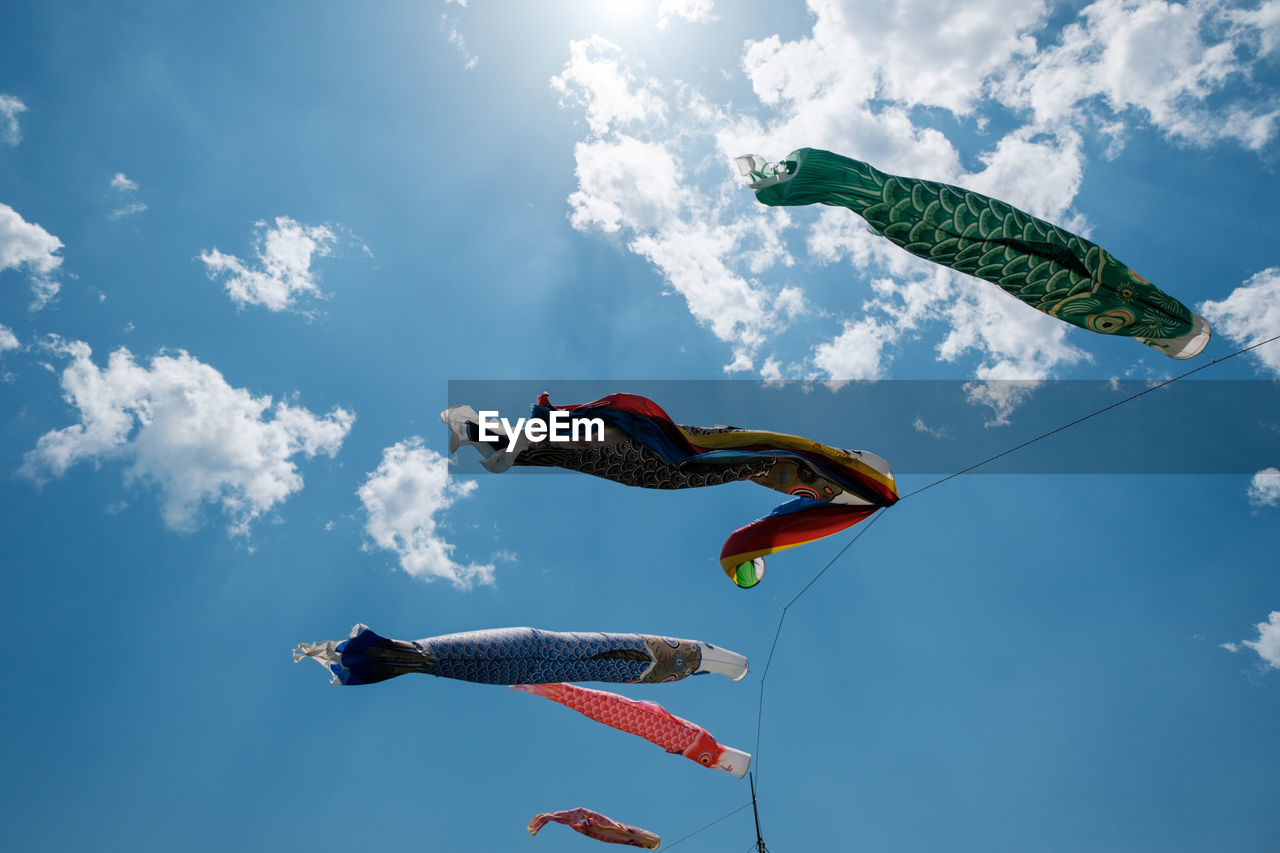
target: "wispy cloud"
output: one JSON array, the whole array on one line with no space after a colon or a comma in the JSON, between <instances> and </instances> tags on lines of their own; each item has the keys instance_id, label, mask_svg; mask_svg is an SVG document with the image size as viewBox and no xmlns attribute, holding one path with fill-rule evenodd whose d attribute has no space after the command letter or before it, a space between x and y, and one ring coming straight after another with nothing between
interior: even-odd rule
<instances>
[{"instance_id":1,"label":"wispy cloud","mask_svg":"<svg viewBox=\"0 0 1280 853\"><path fill-rule=\"evenodd\" d=\"M493 584L494 564L460 563L453 559L454 546L441 536L437 518L455 502L470 495L477 486L475 481L453 479L449 471L449 460L423 445L421 438L412 437L384 449L381 462L357 492L368 516L365 531L376 547L396 553L402 570L427 582L443 578L459 589L468 589L474 584Z\"/></svg>"},{"instance_id":2,"label":"wispy cloud","mask_svg":"<svg viewBox=\"0 0 1280 853\"><path fill-rule=\"evenodd\" d=\"M16 146L21 142L22 136L18 115L27 109L24 103L16 97L0 92L0 142L10 147Z\"/></svg>"},{"instance_id":3,"label":"wispy cloud","mask_svg":"<svg viewBox=\"0 0 1280 853\"><path fill-rule=\"evenodd\" d=\"M305 408L231 386L217 370L181 350L155 356L148 365L140 365L125 347L112 352L105 369L94 364L88 344L55 340L48 345L54 353L71 361L60 376L64 397L78 410L78 423L44 434L26 455L20 472L35 482L62 475L79 462L123 461L125 484L146 484L160 490L163 521L172 529L185 532L200 527L200 512L205 505L218 506L227 518L231 535L247 535L251 524L304 486L292 457L335 456L354 421L354 414L340 408L318 417Z\"/></svg>"},{"instance_id":4,"label":"wispy cloud","mask_svg":"<svg viewBox=\"0 0 1280 853\"><path fill-rule=\"evenodd\" d=\"M465 38L459 28L458 20L445 13L441 15L441 30L446 32L447 41L455 47L464 59L464 69L471 70L478 65L479 57L471 53L467 46ZM447 2L455 2L462 7L468 5L462 0L447 0Z\"/></svg>"},{"instance_id":5,"label":"wispy cloud","mask_svg":"<svg viewBox=\"0 0 1280 853\"><path fill-rule=\"evenodd\" d=\"M12 331L6 326L0 323L0 353L20 347L20 343Z\"/></svg>"},{"instance_id":6,"label":"wispy cloud","mask_svg":"<svg viewBox=\"0 0 1280 853\"><path fill-rule=\"evenodd\" d=\"M912 424L913 429L920 432L935 438L941 438L947 436L948 432L947 428L943 427L932 427L925 423L921 417L917 415Z\"/></svg>"},{"instance_id":7,"label":"wispy cloud","mask_svg":"<svg viewBox=\"0 0 1280 853\"><path fill-rule=\"evenodd\" d=\"M279 311L294 307L299 297L321 297L317 275L311 268L313 258L330 256L336 235L329 225L305 226L288 217L281 216L274 219L274 228L262 220L254 224L253 244L258 266L251 267L239 258L222 252L216 248L202 252L200 257L211 280L226 275L225 286L230 297L238 306L259 305L273 311Z\"/></svg>"},{"instance_id":8,"label":"wispy cloud","mask_svg":"<svg viewBox=\"0 0 1280 853\"><path fill-rule=\"evenodd\" d=\"M109 221L115 221L144 211L148 209L146 203L135 202L113 210L109 213L107 217Z\"/></svg>"},{"instance_id":9,"label":"wispy cloud","mask_svg":"<svg viewBox=\"0 0 1280 853\"><path fill-rule=\"evenodd\" d=\"M137 193L139 187L137 183L129 178L122 172L116 172L110 182L110 186L119 196L130 197ZM114 209L107 215L108 221L115 221L144 211L148 209L146 204L140 201L132 201Z\"/></svg>"},{"instance_id":10,"label":"wispy cloud","mask_svg":"<svg viewBox=\"0 0 1280 853\"><path fill-rule=\"evenodd\" d=\"M60 284L53 276L63 259L56 254L64 244L56 237L37 224L28 222L10 206L0 202L0 272L11 269L26 272L33 295L31 310L37 310L45 306L59 292Z\"/></svg>"}]
</instances>

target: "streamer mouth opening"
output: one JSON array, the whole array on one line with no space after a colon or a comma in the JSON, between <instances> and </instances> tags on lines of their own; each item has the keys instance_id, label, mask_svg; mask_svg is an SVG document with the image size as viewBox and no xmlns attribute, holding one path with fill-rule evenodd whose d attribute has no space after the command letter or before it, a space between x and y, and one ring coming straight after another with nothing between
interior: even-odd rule
<instances>
[{"instance_id":1,"label":"streamer mouth opening","mask_svg":"<svg viewBox=\"0 0 1280 853\"><path fill-rule=\"evenodd\" d=\"M728 772L739 778L744 778L748 771L751 759L751 754L731 747L723 747L723 751L715 766Z\"/></svg>"}]
</instances>

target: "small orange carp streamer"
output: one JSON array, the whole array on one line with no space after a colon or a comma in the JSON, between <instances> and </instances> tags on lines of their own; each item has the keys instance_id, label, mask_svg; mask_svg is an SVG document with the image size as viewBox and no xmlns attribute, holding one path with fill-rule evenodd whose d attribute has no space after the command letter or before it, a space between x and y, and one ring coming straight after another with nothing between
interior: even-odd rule
<instances>
[{"instance_id":1,"label":"small orange carp streamer","mask_svg":"<svg viewBox=\"0 0 1280 853\"><path fill-rule=\"evenodd\" d=\"M660 847L660 837L656 834L646 830L617 822L606 816L584 808L539 814L530 822L528 829L531 835L536 835L549 822L561 823L586 836L602 842L627 845L651 850Z\"/></svg>"},{"instance_id":2,"label":"small orange carp streamer","mask_svg":"<svg viewBox=\"0 0 1280 853\"><path fill-rule=\"evenodd\" d=\"M639 736L666 749L670 753L678 753L705 766L722 769L740 778L746 775L751 758L750 754L718 743L706 729L672 714L656 703L632 700L620 695L564 683L513 685L509 689L535 694L554 701L608 726Z\"/></svg>"}]
</instances>

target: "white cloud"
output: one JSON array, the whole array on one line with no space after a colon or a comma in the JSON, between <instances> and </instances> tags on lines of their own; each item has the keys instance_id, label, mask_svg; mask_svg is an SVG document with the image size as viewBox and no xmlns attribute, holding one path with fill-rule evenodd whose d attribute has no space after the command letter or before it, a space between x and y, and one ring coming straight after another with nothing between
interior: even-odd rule
<instances>
[{"instance_id":1,"label":"white cloud","mask_svg":"<svg viewBox=\"0 0 1280 853\"><path fill-rule=\"evenodd\" d=\"M1240 348L1280 335L1280 268L1272 267L1257 273L1221 301L1207 301L1200 304L1197 309L1214 326L1215 332L1229 338ZM1252 356L1280 377L1280 341L1253 349Z\"/></svg>"},{"instance_id":2,"label":"white cloud","mask_svg":"<svg viewBox=\"0 0 1280 853\"><path fill-rule=\"evenodd\" d=\"M269 227L265 221L256 222L253 242L259 267L253 270L237 257L225 254L215 248L201 253L200 258L206 266L208 275L215 279L225 272L228 276L225 283L229 295L240 307L248 304L261 305L275 312L292 307L300 295L321 296L315 273L311 269L312 258L329 256L336 238L329 226L305 226L288 217L276 217L274 227Z\"/></svg>"},{"instance_id":3,"label":"white cloud","mask_svg":"<svg viewBox=\"0 0 1280 853\"><path fill-rule=\"evenodd\" d=\"M995 149L980 156L985 168L976 174L963 176L958 180L968 188L998 198L1034 215L1079 231L1085 231L1084 223L1064 221L1071 202L1079 192L1084 172L1084 156L1080 134L1069 128L1060 128L1052 135L1046 135L1031 127L1025 126L1011 132L999 140Z\"/></svg>"},{"instance_id":4,"label":"white cloud","mask_svg":"<svg viewBox=\"0 0 1280 853\"><path fill-rule=\"evenodd\" d=\"M27 274L33 294L32 311L44 307L59 291L60 285L52 276L63 260L55 254L63 247L62 242L39 225L27 222L10 206L0 202L0 272L9 269L23 269Z\"/></svg>"},{"instance_id":5,"label":"white cloud","mask_svg":"<svg viewBox=\"0 0 1280 853\"><path fill-rule=\"evenodd\" d=\"M988 428L1009 425L1011 416L1018 406L1025 402L1041 384L1038 380L987 380L967 382L962 386L969 404L977 406L985 406L992 411L992 418L984 422L984 426Z\"/></svg>"},{"instance_id":6,"label":"white cloud","mask_svg":"<svg viewBox=\"0 0 1280 853\"><path fill-rule=\"evenodd\" d=\"M662 0L658 8L657 28L666 30L672 17L678 17L690 23L706 23L716 19L713 14L714 8L714 0Z\"/></svg>"},{"instance_id":7,"label":"white cloud","mask_svg":"<svg viewBox=\"0 0 1280 853\"><path fill-rule=\"evenodd\" d=\"M111 188L120 192L135 192L138 188L138 184L130 179L122 172L117 172L113 177L110 183Z\"/></svg>"},{"instance_id":8,"label":"white cloud","mask_svg":"<svg viewBox=\"0 0 1280 853\"><path fill-rule=\"evenodd\" d=\"M1232 652L1240 652L1241 646L1251 648L1261 657L1266 669L1280 669L1280 611L1271 611L1267 622L1256 623L1259 637L1255 640L1244 640L1239 643L1224 643L1219 646Z\"/></svg>"},{"instance_id":9,"label":"white cloud","mask_svg":"<svg viewBox=\"0 0 1280 853\"><path fill-rule=\"evenodd\" d=\"M624 228L636 231L653 231L676 220L682 207L688 203L688 192L683 189L681 170L674 157L663 145L643 142L630 136L618 135L610 140L593 140L575 145L576 173L580 188L567 198L571 209L570 220L573 227L585 231L594 227L606 233L614 233Z\"/></svg>"},{"instance_id":10,"label":"white cloud","mask_svg":"<svg viewBox=\"0 0 1280 853\"><path fill-rule=\"evenodd\" d=\"M104 370L93 363L87 343L55 341L51 349L71 360L60 376L65 399L78 409L79 423L44 434L24 459L21 473L38 482L50 475L59 477L79 461L120 460L126 462L125 482L150 484L160 489L163 520L170 528L186 532L199 526L199 513L205 504L218 505L229 520L229 533L246 536L251 524L304 485L292 456L336 455L355 418L340 407L319 418L306 409L230 386L218 371L180 350L154 357L148 366L139 365L125 347L112 353Z\"/></svg>"},{"instance_id":11,"label":"white cloud","mask_svg":"<svg viewBox=\"0 0 1280 853\"><path fill-rule=\"evenodd\" d=\"M1248 77L1250 44L1259 43L1264 54L1274 47L1276 13L1268 5L1251 14L1228 9L1225 3L1213 0L1173 3L1162 0L1098 0L1080 12L1079 21L1066 26L1056 44L1027 60L1021 69L1009 70L1000 89L1000 99L1012 106L1031 109L1041 124L1065 120L1079 122L1092 102L1102 101L1116 114L1133 111L1169 136L1204 146L1225 138L1260 152L1276 134L1277 104L1275 96L1233 101L1221 107L1207 103L1232 81Z\"/></svg>"},{"instance_id":12,"label":"white cloud","mask_svg":"<svg viewBox=\"0 0 1280 853\"><path fill-rule=\"evenodd\" d=\"M0 324L0 353L12 349L18 348L20 344L17 338L7 326Z\"/></svg>"},{"instance_id":13,"label":"white cloud","mask_svg":"<svg viewBox=\"0 0 1280 853\"><path fill-rule=\"evenodd\" d=\"M816 346L813 359L814 365L837 383L849 380L880 379L884 374L884 351L896 338L897 329L890 325L883 324L874 318L865 317L857 321L845 321L843 331L831 341Z\"/></svg>"},{"instance_id":14,"label":"white cloud","mask_svg":"<svg viewBox=\"0 0 1280 853\"><path fill-rule=\"evenodd\" d=\"M459 589L469 589L474 583L493 584L494 564L457 563L452 556L455 546L440 537L437 525L437 516L477 487L476 481L451 479L448 459L424 446L420 438L412 437L384 449L381 463L360 488L358 494L368 515L365 530L377 547L397 553L403 571L424 580L446 579Z\"/></svg>"},{"instance_id":15,"label":"white cloud","mask_svg":"<svg viewBox=\"0 0 1280 853\"><path fill-rule=\"evenodd\" d=\"M932 427L925 423L920 416L916 416L911 426L917 431L935 438L942 438L948 435L949 430L945 427Z\"/></svg>"},{"instance_id":16,"label":"white cloud","mask_svg":"<svg viewBox=\"0 0 1280 853\"><path fill-rule=\"evenodd\" d=\"M860 101L876 98L913 106L938 106L959 114L968 114L990 85L991 78L1018 57L1035 52L1033 34L1044 22L1047 5L1039 0L982 0L978 2L955 2L951 0L900 0L894 3L860 2L853 0L810 0L809 6L816 19L811 36L784 49L798 51L808 42L811 56L821 54L842 68L838 73L852 82L851 90L861 93ZM812 74L792 75L797 83Z\"/></svg>"},{"instance_id":17,"label":"white cloud","mask_svg":"<svg viewBox=\"0 0 1280 853\"><path fill-rule=\"evenodd\" d=\"M1029 307L990 283L964 276L953 276L959 297L944 309L950 329L937 350L943 360L954 360L969 349L983 354L984 362L974 371L977 379L1016 380L1040 380L1048 377L1055 368L1087 357L1066 341L1071 327L1058 320Z\"/></svg>"},{"instance_id":18,"label":"white cloud","mask_svg":"<svg viewBox=\"0 0 1280 853\"><path fill-rule=\"evenodd\" d=\"M1247 37L1251 35L1257 38L1259 56L1268 56L1280 49L1280 0L1266 0L1255 10L1233 10L1226 13L1229 19L1239 25Z\"/></svg>"},{"instance_id":19,"label":"white cloud","mask_svg":"<svg viewBox=\"0 0 1280 853\"><path fill-rule=\"evenodd\" d=\"M602 134L615 127L633 122L644 122L649 125L662 122L668 108L651 80L641 85L638 79L637 70L626 64L624 54L618 46L596 34L587 39L570 43L570 59L562 73L551 79L551 88L562 95L562 103L573 102L585 107L588 124L593 133Z\"/></svg>"},{"instance_id":20,"label":"white cloud","mask_svg":"<svg viewBox=\"0 0 1280 853\"><path fill-rule=\"evenodd\" d=\"M1258 507L1280 505L1280 469L1273 467L1269 467L1256 472L1253 476L1247 491L1249 502Z\"/></svg>"},{"instance_id":21,"label":"white cloud","mask_svg":"<svg viewBox=\"0 0 1280 853\"><path fill-rule=\"evenodd\" d=\"M22 139L18 115L27 109L24 103L16 97L0 92L0 142L11 147L18 145Z\"/></svg>"}]
</instances>

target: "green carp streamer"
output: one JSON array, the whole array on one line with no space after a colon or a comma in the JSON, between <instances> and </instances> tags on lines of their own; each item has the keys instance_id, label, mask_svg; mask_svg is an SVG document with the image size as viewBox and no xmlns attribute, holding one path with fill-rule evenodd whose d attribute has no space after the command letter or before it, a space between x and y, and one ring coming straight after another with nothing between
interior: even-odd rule
<instances>
[{"instance_id":1,"label":"green carp streamer","mask_svg":"<svg viewBox=\"0 0 1280 853\"><path fill-rule=\"evenodd\" d=\"M758 200L770 206L794 206L818 203L848 208L863 217L875 232L915 255L995 284L1021 301L1049 315L1097 333L1133 337L1171 357L1185 360L1203 351L1211 334L1207 321L1158 288L1096 244L994 198L948 184L886 174L863 162L818 149L800 148L776 165L755 154L736 158L740 171L749 178Z\"/></svg>"}]
</instances>

